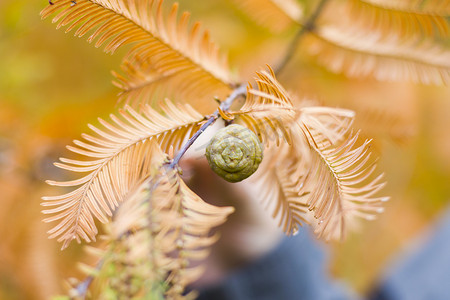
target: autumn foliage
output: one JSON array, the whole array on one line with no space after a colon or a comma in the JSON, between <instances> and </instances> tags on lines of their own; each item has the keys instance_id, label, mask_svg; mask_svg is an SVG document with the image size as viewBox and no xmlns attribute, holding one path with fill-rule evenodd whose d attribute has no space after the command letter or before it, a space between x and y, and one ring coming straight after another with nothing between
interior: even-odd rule
<instances>
[{"instance_id":1,"label":"autumn foliage","mask_svg":"<svg viewBox=\"0 0 450 300\"><path fill-rule=\"evenodd\" d=\"M110 119L99 119L100 126L88 125L91 131L66 148L72 153L70 158L61 158L55 166L80 176L64 181L48 180L48 184L62 188L61 194L43 197L45 221L55 225L48 233L66 248L73 240L89 242L97 240L99 221L106 224L102 234L103 245L90 250L99 259L97 265L85 268L87 278L73 282L69 295L77 297L89 296L95 298L105 292L128 297L147 296L175 299L193 296L182 293L202 273L202 267L193 263L204 259L218 236L211 230L224 222L234 209L230 207L217 207L202 200L183 181L178 163L187 149L206 128L216 122L241 124L254 132L264 146L264 160L258 171L246 181L260 187L258 196L287 235L295 234L300 226L310 226L319 238L341 241L360 219L372 219L383 210L383 203L390 199L381 191L385 183L367 139L354 126L355 111L320 105L286 89L282 81L277 79L288 66L295 52L307 53L330 70L354 77L368 76L384 81L410 80L416 83L448 84L450 80L450 52L439 42L450 34L446 17L450 10L450 5L429 1L425 6L416 1L319 1L310 7L293 0L258 0L236 1L237 6L259 24L266 26L275 34L295 29L296 34L277 63L253 70L253 76L238 75L236 71L246 66L230 66L227 59L200 23L191 23L189 12L179 13L178 4L168 5L161 0L55 0L41 12L42 18L52 17L54 23L110 53L121 52L122 47L127 49L118 72L114 72L114 84L120 88L118 113L110 115Z\"/></svg>"}]
</instances>

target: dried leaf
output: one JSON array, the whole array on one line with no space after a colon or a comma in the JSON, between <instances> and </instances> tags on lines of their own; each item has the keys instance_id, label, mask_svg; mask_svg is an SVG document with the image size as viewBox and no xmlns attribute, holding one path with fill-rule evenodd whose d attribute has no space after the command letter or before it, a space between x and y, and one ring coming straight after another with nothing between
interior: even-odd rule
<instances>
[{"instance_id":1,"label":"dried leaf","mask_svg":"<svg viewBox=\"0 0 450 300\"><path fill-rule=\"evenodd\" d=\"M334 6L330 11L341 11L346 17L333 18L333 21L340 23L342 28L356 27L367 32L377 32L385 36L395 35L401 40L428 38L442 40L450 35L450 29L449 24L442 11L433 10L429 5L429 10L425 10L416 5L409 1L403 5L395 1L363 0L350 0L341 2L333 2Z\"/></svg>"},{"instance_id":2,"label":"dried leaf","mask_svg":"<svg viewBox=\"0 0 450 300\"><path fill-rule=\"evenodd\" d=\"M274 140L278 144L283 139L290 144L289 124L294 121L296 113L288 94L276 79L272 69L269 68L269 72L265 71L257 72L257 80L258 90L254 89L249 84L246 101L242 107L236 111L232 111L231 114L236 116L240 122L244 123L245 125L256 133L260 140L267 144Z\"/></svg>"},{"instance_id":3,"label":"dried leaf","mask_svg":"<svg viewBox=\"0 0 450 300\"><path fill-rule=\"evenodd\" d=\"M55 207L42 212L54 215L45 219L46 222L60 221L58 225L49 232L51 238L58 237L58 241L62 241L65 249L74 238L79 242L81 238L87 241L94 240L97 233L97 229L94 222L94 217L104 223L108 221L107 216L111 216L114 209L138 186L150 175L150 165L156 142L166 151L172 146L179 148L183 141L194 133L201 125L204 118L190 107L186 105L178 107L167 101L162 109L168 116L164 117L148 106L144 107L141 115L129 107L120 111L122 119L111 114L111 118L115 125L100 119L103 129L89 126L98 136L83 135L84 141L74 140L75 146L69 146L67 149L91 159L85 161L62 158L60 163L54 163L57 167L74 172L89 173L79 179L65 182L47 181L47 184L64 187L79 187L68 193L57 196L44 197L42 205L48 207Z\"/></svg>"},{"instance_id":4,"label":"dried leaf","mask_svg":"<svg viewBox=\"0 0 450 300\"><path fill-rule=\"evenodd\" d=\"M303 137L308 143L311 151L309 156L303 159L310 160L310 167L299 193L308 193L307 203L314 216L318 221L315 231L318 236L327 239L339 239L344 237L347 227L351 227L355 221L354 217L361 217L367 219L372 219L374 214L382 211L381 204L390 198L376 196L377 192L381 190L385 184L382 180L383 174L378 176L374 175L376 166L369 151L369 141L365 141L362 145L357 146L358 134L348 136L342 143L331 143L327 135L322 133L323 129L317 127L300 117L300 127L303 133Z\"/></svg>"},{"instance_id":5,"label":"dried leaf","mask_svg":"<svg viewBox=\"0 0 450 300\"><path fill-rule=\"evenodd\" d=\"M313 31L305 43L307 51L318 58L319 62L334 72L342 72L351 77L371 76L379 80L389 81L408 80L418 83L431 84L450 84L450 51L431 41L423 40L412 40L404 43L395 35L383 36L378 33L369 33L356 28L343 31L334 26L324 26Z\"/></svg>"},{"instance_id":6,"label":"dried leaf","mask_svg":"<svg viewBox=\"0 0 450 300\"><path fill-rule=\"evenodd\" d=\"M233 0L234 4L238 7L259 24L275 32L280 32L285 30L292 26L301 19L303 12L297 1L293 0Z\"/></svg>"},{"instance_id":7,"label":"dried leaf","mask_svg":"<svg viewBox=\"0 0 450 300\"><path fill-rule=\"evenodd\" d=\"M134 98L140 94L140 90L155 84L155 78L163 78L168 82L176 77L177 81L171 82L172 86L183 81L209 86L209 90L216 90L220 93L230 88L233 83L225 57L220 54L217 46L210 40L209 33L201 30L201 25L197 23L189 29L189 13L184 12L178 20L178 4L173 5L166 22L162 10L163 0L119 0L115 1L97 0L80 0L74 5L72 0L56 0L53 5L48 6L41 13L42 19L54 14L53 22L58 22L57 28L67 26L66 33L77 28L75 35L80 37L92 31L88 39L89 43L95 41L95 47L104 46L106 53L114 53L119 47L129 44L133 44L124 61L124 70L129 73L119 79L119 85L129 97ZM147 65L159 75L157 77L147 74ZM146 73L143 79L141 72Z\"/></svg>"}]
</instances>

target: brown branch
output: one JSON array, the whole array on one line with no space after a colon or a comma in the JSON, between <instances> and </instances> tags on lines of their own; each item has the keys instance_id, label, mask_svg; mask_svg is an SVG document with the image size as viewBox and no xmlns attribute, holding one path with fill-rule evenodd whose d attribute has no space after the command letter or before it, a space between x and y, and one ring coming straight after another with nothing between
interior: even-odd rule
<instances>
[{"instance_id":1,"label":"brown branch","mask_svg":"<svg viewBox=\"0 0 450 300\"><path fill-rule=\"evenodd\" d=\"M203 132L219 118L219 108L209 118L207 122L201 126L201 128L184 144L170 164L169 167L173 169L177 166L180 160L185 153L192 145ZM233 91L228 97L227 99L220 104L220 108L224 111L228 110L231 106L234 101L240 96L246 94L246 85L242 84L235 89Z\"/></svg>"},{"instance_id":2,"label":"brown branch","mask_svg":"<svg viewBox=\"0 0 450 300\"><path fill-rule=\"evenodd\" d=\"M328 0L321 0L314 11L309 17L306 21L301 27L291 42L283 59L275 69L275 74L278 75L283 71L287 64L293 56L299 42L304 35L309 32L314 31L316 24L317 20L324 8Z\"/></svg>"},{"instance_id":3,"label":"brown branch","mask_svg":"<svg viewBox=\"0 0 450 300\"><path fill-rule=\"evenodd\" d=\"M76 295L82 299L85 299L90 286L94 279L95 279L95 275L89 275L80 283L73 289L75 289L77 294ZM97 264L95 268L96 271L100 271L103 266L104 262L104 258L102 258Z\"/></svg>"}]
</instances>

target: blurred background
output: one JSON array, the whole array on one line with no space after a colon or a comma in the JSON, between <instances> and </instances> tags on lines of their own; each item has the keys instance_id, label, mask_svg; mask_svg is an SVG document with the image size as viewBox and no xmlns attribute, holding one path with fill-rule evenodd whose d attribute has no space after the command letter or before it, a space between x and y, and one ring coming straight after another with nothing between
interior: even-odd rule
<instances>
[{"instance_id":1,"label":"blurred background","mask_svg":"<svg viewBox=\"0 0 450 300\"><path fill-rule=\"evenodd\" d=\"M43 181L47 179L64 180L67 175L52 165L59 157L68 155L65 146L88 130L87 123L97 124L97 117L106 117L117 110L117 89L111 83L112 77L110 71L118 69L122 55L109 56L70 33L55 29L50 20L40 21L39 11L47 5L47 1L0 0L0 266L0 299L43 299L62 292L62 279L79 274L75 267L83 258L82 246L74 245L62 252L56 240L48 240L46 232L51 226L42 222L40 197L49 194L50 189ZM357 292L364 293L372 286L391 258L429 225L450 202L450 88L405 83L382 83L367 79L349 79L341 75L332 74L305 53L298 52L279 80L301 98L313 99L327 106L350 108L357 112L356 127L362 129L364 135L374 139L373 149L380 157L380 169L385 172L388 184L383 193L392 196L384 212L376 221L365 223L343 243L331 243L331 274L351 285ZM194 20L201 20L210 31L213 38L222 48L230 53L231 66L245 80L250 80L253 72L265 68L265 64L274 65L281 56L293 32L275 35L254 23L227 0L193 2L181 0L181 9L191 10Z\"/></svg>"}]
</instances>

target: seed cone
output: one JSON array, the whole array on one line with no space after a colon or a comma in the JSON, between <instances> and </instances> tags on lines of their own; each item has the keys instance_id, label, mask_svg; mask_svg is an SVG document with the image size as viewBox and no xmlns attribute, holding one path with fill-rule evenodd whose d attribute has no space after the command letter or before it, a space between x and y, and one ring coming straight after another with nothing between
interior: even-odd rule
<instances>
[{"instance_id":1,"label":"seed cone","mask_svg":"<svg viewBox=\"0 0 450 300\"><path fill-rule=\"evenodd\" d=\"M256 135L250 130L243 126L234 124L221 129L214 135L206 149L205 154L210 166L214 172L229 182L239 182L253 174L257 169L263 158L263 148Z\"/></svg>"}]
</instances>

